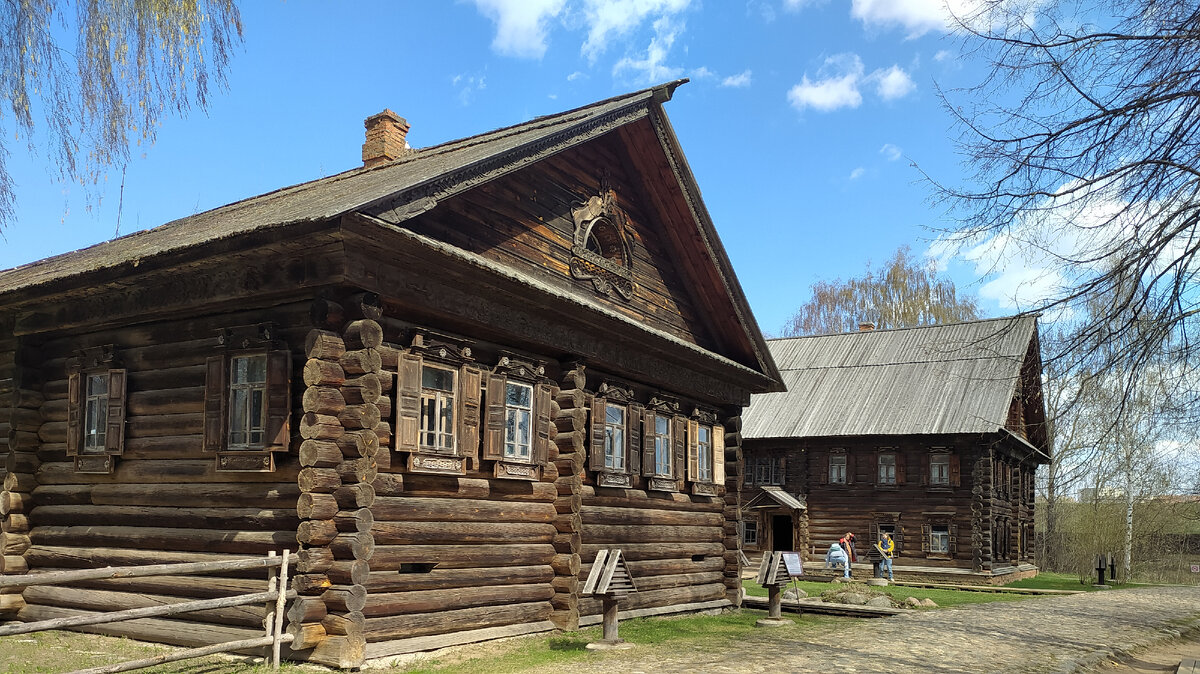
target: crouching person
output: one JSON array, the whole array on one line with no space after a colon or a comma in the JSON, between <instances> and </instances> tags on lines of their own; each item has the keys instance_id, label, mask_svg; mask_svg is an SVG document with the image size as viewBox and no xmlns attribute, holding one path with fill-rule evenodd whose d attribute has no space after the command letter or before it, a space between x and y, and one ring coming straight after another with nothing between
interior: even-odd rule
<instances>
[{"instance_id":1,"label":"crouching person","mask_svg":"<svg viewBox=\"0 0 1200 674\"><path fill-rule=\"evenodd\" d=\"M825 568L840 568L844 569L844 577L850 579L850 563L849 558L846 552L839 543L833 543L830 547L825 559Z\"/></svg>"}]
</instances>

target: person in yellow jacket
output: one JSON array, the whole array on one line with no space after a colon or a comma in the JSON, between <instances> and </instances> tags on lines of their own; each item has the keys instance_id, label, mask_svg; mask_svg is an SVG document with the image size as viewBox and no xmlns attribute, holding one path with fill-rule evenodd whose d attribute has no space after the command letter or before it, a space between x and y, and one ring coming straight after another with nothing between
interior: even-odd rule
<instances>
[{"instance_id":1,"label":"person in yellow jacket","mask_svg":"<svg viewBox=\"0 0 1200 674\"><path fill-rule=\"evenodd\" d=\"M895 546L890 534L886 532L881 532L879 540L876 545L882 556L880 564L880 573L886 572L889 581L893 580L893 559Z\"/></svg>"}]
</instances>

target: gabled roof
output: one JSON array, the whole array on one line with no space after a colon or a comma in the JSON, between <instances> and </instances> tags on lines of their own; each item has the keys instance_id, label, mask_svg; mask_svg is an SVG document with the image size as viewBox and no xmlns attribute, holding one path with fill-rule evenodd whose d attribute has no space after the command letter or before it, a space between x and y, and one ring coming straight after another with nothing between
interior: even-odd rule
<instances>
[{"instance_id":1,"label":"gabled roof","mask_svg":"<svg viewBox=\"0 0 1200 674\"><path fill-rule=\"evenodd\" d=\"M648 117L662 128L664 151L682 159L682 153L660 107L685 80L678 80L483 134L419 150L391 162L369 168L361 168L271 192L83 249L0 272L0 303L16 296L27 298L72 284L85 285L106 276L115 276L153 258L188 251L213 242L267 230L279 230L296 224L325 222L353 212L379 218L395 225L434 207L438 201L520 168L540 159ZM700 196L700 192L685 161L675 172L680 191L692 197L694 223L707 256L721 283L703 292L726 296L722 311L735 316L737 337L764 380L756 386L762 390L777 390L779 376Z\"/></svg>"},{"instance_id":2,"label":"gabled roof","mask_svg":"<svg viewBox=\"0 0 1200 674\"><path fill-rule=\"evenodd\" d=\"M747 438L783 438L892 435L995 433L1004 425L1020 376L1021 367L1036 336L1036 316L1019 316L955 324L769 340L768 346L781 371L787 392L754 395L744 418L742 435Z\"/></svg>"}]
</instances>

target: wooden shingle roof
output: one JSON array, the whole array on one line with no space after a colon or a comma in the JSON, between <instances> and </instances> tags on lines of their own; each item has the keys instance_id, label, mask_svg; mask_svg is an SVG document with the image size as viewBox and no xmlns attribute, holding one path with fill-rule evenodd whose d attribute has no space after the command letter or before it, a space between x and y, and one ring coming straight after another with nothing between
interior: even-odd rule
<instances>
[{"instance_id":1,"label":"wooden shingle roof","mask_svg":"<svg viewBox=\"0 0 1200 674\"><path fill-rule=\"evenodd\" d=\"M782 374L787 392L754 395L744 417L743 436L747 438L781 438L978 433L995 433L1003 426L1020 377L1020 371L1037 329L1035 316L1019 316L955 324L769 340L767 345Z\"/></svg>"}]
</instances>

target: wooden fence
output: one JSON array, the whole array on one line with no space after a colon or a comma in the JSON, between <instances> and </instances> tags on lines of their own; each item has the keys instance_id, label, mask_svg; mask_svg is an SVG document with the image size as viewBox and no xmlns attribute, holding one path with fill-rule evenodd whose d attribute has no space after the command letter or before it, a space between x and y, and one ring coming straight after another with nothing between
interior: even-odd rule
<instances>
[{"instance_id":1,"label":"wooden fence","mask_svg":"<svg viewBox=\"0 0 1200 674\"><path fill-rule=\"evenodd\" d=\"M0 636L4 636L145 618L175 615L194 611L241 606L261 603L266 605L265 636L188 649L150 658L77 671L71 674L105 674L128 671L181 660L234 651L271 646L271 666L278 670L282 644L292 642L293 636L283 632L286 600L296 597L296 592L287 590L289 551L285 549L280 557L273 550L267 557L225 561L100 568L5 576L0 576L0 588L63 584L85 580L173 575L190 575L262 568L268 572L266 592L204 600L186 601L164 605L60 618L0 627Z\"/></svg>"}]
</instances>

